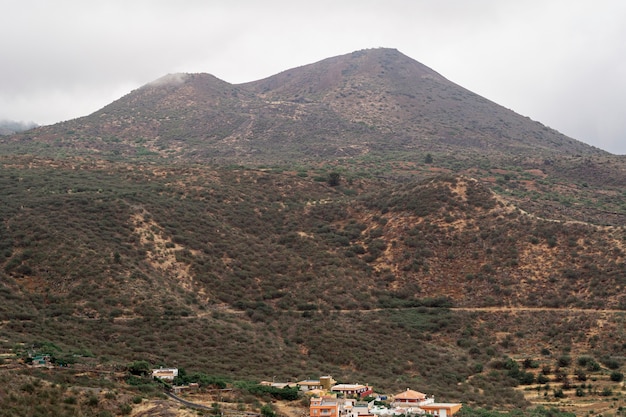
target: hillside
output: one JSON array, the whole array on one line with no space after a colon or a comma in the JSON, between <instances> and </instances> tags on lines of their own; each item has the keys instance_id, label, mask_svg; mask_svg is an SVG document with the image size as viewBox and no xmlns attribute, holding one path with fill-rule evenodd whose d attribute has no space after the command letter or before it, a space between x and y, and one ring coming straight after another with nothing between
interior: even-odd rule
<instances>
[{"instance_id":1,"label":"hillside","mask_svg":"<svg viewBox=\"0 0 626 417\"><path fill-rule=\"evenodd\" d=\"M365 379L386 390L412 385L425 386L436 395L470 404L504 407L528 405L505 374L491 372L500 356L543 358L542 350L599 358L622 356L626 341L623 312L625 308L624 228L554 221L523 212L475 180L462 176L436 176L426 180L394 184L365 179L340 179L339 186L330 186L327 179L295 172L126 164L87 161L5 157L1 163L2 241L0 336L4 350L54 343L62 360L98 363L106 369L140 359L163 365L171 364L233 378L262 379L272 375L295 380L317 373L330 373L345 381ZM379 343L401 337L404 343Z\"/></svg>"},{"instance_id":2,"label":"hillside","mask_svg":"<svg viewBox=\"0 0 626 417\"><path fill-rule=\"evenodd\" d=\"M623 404L623 386L611 381L612 372L624 371L626 352L626 203L626 159L595 149L477 96L395 50L375 48L329 59L250 83L233 85L206 74L173 74L142 87L89 116L0 138L0 376L21 368L20 381L57 381L61 374L28 372L18 358L46 351L72 367L63 375L75 385L138 390L123 377L128 362L139 361L209 373L227 380L300 379L329 373L342 382L367 381L385 392L412 387L451 401L504 410L530 407L531 402L577 409L550 391L562 386L568 399L577 397L574 381L589 364L590 383L579 400L606 412ZM0 409L15 405L7 391L0 389ZM34 386L20 391L25 398L37 392ZM530 388L547 393L544 397L529 395ZM80 379L88 373L111 376Z\"/></svg>"},{"instance_id":3,"label":"hillside","mask_svg":"<svg viewBox=\"0 0 626 417\"><path fill-rule=\"evenodd\" d=\"M624 295L624 229L573 222L560 222L527 214L470 177L441 176L382 188L376 181L359 180L337 187L294 174L244 170L101 165L79 161L49 164L44 160L24 160L19 164L5 158L3 170L4 272L32 290L39 288L51 295L95 296L94 303L103 302L96 289L109 281L119 293L108 306L90 306L86 299L72 307L75 314L100 316L113 309L131 317L142 304L130 299L126 309L119 298L161 290L175 294L181 289L196 295L193 302L164 298L145 300L150 306L184 304L190 314L210 304L261 301L273 309L327 308L332 309L371 308L425 298L448 297L458 306L512 305L626 308Z\"/></svg>"}]
</instances>

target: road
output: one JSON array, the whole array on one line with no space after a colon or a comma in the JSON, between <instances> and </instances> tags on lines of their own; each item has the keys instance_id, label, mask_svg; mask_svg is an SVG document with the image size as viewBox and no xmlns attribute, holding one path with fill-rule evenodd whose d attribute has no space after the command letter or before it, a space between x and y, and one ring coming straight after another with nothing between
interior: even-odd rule
<instances>
[{"instance_id":1,"label":"road","mask_svg":"<svg viewBox=\"0 0 626 417\"><path fill-rule=\"evenodd\" d=\"M206 410L214 410L214 408L206 406L202 404L194 403L186 400L176 395L171 392L166 390L164 392L167 396L176 401L190 408ZM220 408L221 416L236 417L260 417L260 414L256 413L243 411L234 409Z\"/></svg>"}]
</instances>

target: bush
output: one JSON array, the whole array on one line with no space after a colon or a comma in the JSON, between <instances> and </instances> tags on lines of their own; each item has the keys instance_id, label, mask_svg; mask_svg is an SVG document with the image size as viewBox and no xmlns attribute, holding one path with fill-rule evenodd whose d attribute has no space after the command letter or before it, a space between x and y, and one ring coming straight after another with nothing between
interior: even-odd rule
<instances>
[{"instance_id":1,"label":"bush","mask_svg":"<svg viewBox=\"0 0 626 417\"><path fill-rule=\"evenodd\" d=\"M614 370L619 368L621 364L620 363L617 359L610 357L606 357L601 359L601 362L608 368Z\"/></svg>"},{"instance_id":2,"label":"bush","mask_svg":"<svg viewBox=\"0 0 626 417\"><path fill-rule=\"evenodd\" d=\"M261 407L261 415L264 417L276 417L276 413L273 409L271 404L266 404Z\"/></svg>"},{"instance_id":3,"label":"bush","mask_svg":"<svg viewBox=\"0 0 626 417\"><path fill-rule=\"evenodd\" d=\"M617 371L613 371L612 373L611 371L610 377L611 381L617 382L621 382L624 380L624 376L623 373Z\"/></svg>"},{"instance_id":4,"label":"bush","mask_svg":"<svg viewBox=\"0 0 626 417\"><path fill-rule=\"evenodd\" d=\"M562 355L564 356L560 356L557 360L557 363L559 367L567 367L572 364L572 359L571 357L567 355Z\"/></svg>"},{"instance_id":5,"label":"bush","mask_svg":"<svg viewBox=\"0 0 626 417\"><path fill-rule=\"evenodd\" d=\"M522 385L529 385L534 383L535 381L535 377L533 373L529 372L520 372L518 379Z\"/></svg>"},{"instance_id":6,"label":"bush","mask_svg":"<svg viewBox=\"0 0 626 417\"><path fill-rule=\"evenodd\" d=\"M99 401L98 397L94 395L90 395L86 401L86 404L89 406L94 407L98 405Z\"/></svg>"},{"instance_id":7,"label":"bush","mask_svg":"<svg viewBox=\"0 0 626 417\"><path fill-rule=\"evenodd\" d=\"M592 360L587 363L587 370L591 372L596 372L600 371L601 367L600 366L596 361Z\"/></svg>"},{"instance_id":8,"label":"bush","mask_svg":"<svg viewBox=\"0 0 626 417\"><path fill-rule=\"evenodd\" d=\"M151 371L151 365L146 361L140 360L142 361L137 361L133 362L127 366L128 371L133 375L141 376L145 376L149 374Z\"/></svg>"},{"instance_id":9,"label":"bush","mask_svg":"<svg viewBox=\"0 0 626 417\"><path fill-rule=\"evenodd\" d=\"M120 414L125 415L130 415L132 411L132 406L131 406L128 404L124 404L120 406Z\"/></svg>"}]
</instances>

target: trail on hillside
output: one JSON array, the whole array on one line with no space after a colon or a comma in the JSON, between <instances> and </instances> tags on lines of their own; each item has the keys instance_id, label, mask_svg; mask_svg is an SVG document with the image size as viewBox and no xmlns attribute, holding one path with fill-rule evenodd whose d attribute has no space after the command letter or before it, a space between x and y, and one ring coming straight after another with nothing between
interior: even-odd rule
<instances>
[{"instance_id":1,"label":"trail on hillside","mask_svg":"<svg viewBox=\"0 0 626 417\"><path fill-rule=\"evenodd\" d=\"M560 312L583 313L591 314L592 313L621 314L626 314L626 310L613 309L571 308L536 307L515 306L495 306L491 307L448 307L447 309L454 311L483 312ZM355 310L335 310L335 312L348 314L349 313L361 313L385 311L394 311L413 310L420 307L399 307L397 308L379 308Z\"/></svg>"},{"instance_id":2,"label":"trail on hillside","mask_svg":"<svg viewBox=\"0 0 626 417\"><path fill-rule=\"evenodd\" d=\"M531 312L559 312L593 314L626 314L626 310L611 309L559 308L548 307L500 306L494 306L492 307L448 307L447 309L451 311L458 311L496 313L502 312L506 313ZM200 312L194 315L177 317L180 319L186 320L201 319L213 316L213 311L218 311L223 314L246 315L246 311L220 307L219 309ZM377 312L386 311L405 311L414 310L421 307L399 307L395 308L382 308L333 310L333 312L341 314ZM116 322L122 322L135 320L140 318L140 316L128 316L124 317L116 317L112 320ZM317 313L323 313L320 309Z\"/></svg>"},{"instance_id":3,"label":"trail on hillside","mask_svg":"<svg viewBox=\"0 0 626 417\"><path fill-rule=\"evenodd\" d=\"M529 307L519 306L515 307L499 306L493 307L453 307L449 310L456 311L465 311L488 312L563 312L586 313L607 313L611 314L622 313L626 314L626 310L608 309L563 308L543 307Z\"/></svg>"}]
</instances>

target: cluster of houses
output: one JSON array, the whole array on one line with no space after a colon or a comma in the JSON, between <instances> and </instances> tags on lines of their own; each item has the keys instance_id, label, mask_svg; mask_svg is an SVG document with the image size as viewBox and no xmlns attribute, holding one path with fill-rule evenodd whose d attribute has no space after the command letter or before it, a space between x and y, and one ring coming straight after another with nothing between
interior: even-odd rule
<instances>
[{"instance_id":1,"label":"cluster of houses","mask_svg":"<svg viewBox=\"0 0 626 417\"><path fill-rule=\"evenodd\" d=\"M439 417L451 417L463 407L460 403L437 403L433 397L420 392L408 389L390 397L374 395L373 389L367 384L339 384L330 376L324 376L316 380L305 380L296 383L300 390L311 397L309 417L372 417L402 415L420 415L427 414ZM265 383L280 388L293 385L288 383ZM375 405L383 400L388 406ZM368 401L363 401L366 397L372 399Z\"/></svg>"},{"instance_id":2,"label":"cluster of houses","mask_svg":"<svg viewBox=\"0 0 626 417\"><path fill-rule=\"evenodd\" d=\"M307 395L311 397L310 402L309 417L375 417L419 415L429 414L438 417L450 417L457 413L463 406L459 403L436 403L434 397L408 388L404 391L390 397L375 395L372 387L367 384L339 384L330 376L323 376L315 380L305 380L294 383L272 382L265 381L260 384L279 388L292 387L296 386ZM160 368L152 370L152 377L172 382L178 374L178 368ZM385 406L379 405L383 401ZM186 386L177 388L190 388ZM370 401L365 401L366 397Z\"/></svg>"}]
</instances>

